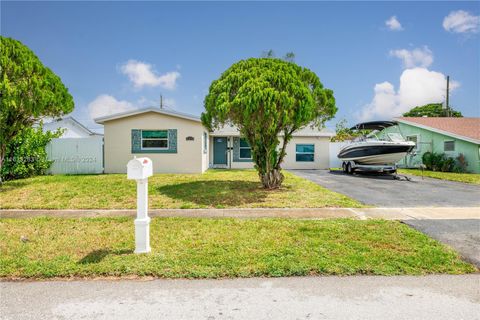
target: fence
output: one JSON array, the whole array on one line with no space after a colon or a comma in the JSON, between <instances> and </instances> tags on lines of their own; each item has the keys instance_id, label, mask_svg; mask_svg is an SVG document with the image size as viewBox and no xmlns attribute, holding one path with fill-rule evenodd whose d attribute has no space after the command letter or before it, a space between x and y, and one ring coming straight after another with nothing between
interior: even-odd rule
<instances>
[{"instance_id":1,"label":"fence","mask_svg":"<svg viewBox=\"0 0 480 320\"><path fill-rule=\"evenodd\" d=\"M330 168L340 168L342 165L342 161L338 159L337 155L341 148L351 142L330 142L329 147L329 164Z\"/></svg>"},{"instance_id":2,"label":"fence","mask_svg":"<svg viewBox=\"0 0 480 320\"><path fill-rule=\"evenodd\" d=\"M54 139L47 145L46 149L49 159L54 161L50 168L48 173L53 174L94 174L103 173L103 137L96 137L82 138L60 138Z\"/></svg>"}]
</instances>

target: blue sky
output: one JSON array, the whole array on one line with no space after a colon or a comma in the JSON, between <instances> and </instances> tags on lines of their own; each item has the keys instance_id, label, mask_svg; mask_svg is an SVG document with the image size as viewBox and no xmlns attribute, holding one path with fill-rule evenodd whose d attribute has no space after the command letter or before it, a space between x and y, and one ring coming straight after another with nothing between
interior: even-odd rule
<instances>
[{"instance_id":1,"label":"blue sky","mask_svg":"<svg viewBox=\"0 0 480 320\"><path fill-rule=\"evenodd\" d=\"M176 110L199 115L203 109L203 99L211 82L233 63L241 59L260 56L262 52L272 48L279 57L292 50L295 54L297 63L314 71L326 87L333 89L339 109L335 120L329 123L330 128L337 121L344 118L351 124L359 120L382 119L397 115L415 104L444 99L444 75L451 75L452 82L451 105L467 116L480 116L480 63L479 2L364 2L301 2L226 3L212 2L97 2L3 2L1 6L1 34L19 40L31 48L41 60L62 78L75 100L74 116L91 128L99 127L90 119L99 115L158 104L160 93L164 96L165 103Z\"/></svg>"}]
</instances>

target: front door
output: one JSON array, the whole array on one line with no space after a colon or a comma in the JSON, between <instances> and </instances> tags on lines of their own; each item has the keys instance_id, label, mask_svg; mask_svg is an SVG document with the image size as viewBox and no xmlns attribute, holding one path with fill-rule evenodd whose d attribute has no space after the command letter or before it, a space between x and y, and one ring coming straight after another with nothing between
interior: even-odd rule
<instances>
[{"instance_id":1,"label":"front door","mask_svg":"<svg viewBox=\"0 0 480 320\"><path fill-rule=\"evenodd\" d=\"M225 137L214 137L214 149L213 147L214 155L213 164L216 165L227 165L227 138Z\"/></svg>"}]
</instances>

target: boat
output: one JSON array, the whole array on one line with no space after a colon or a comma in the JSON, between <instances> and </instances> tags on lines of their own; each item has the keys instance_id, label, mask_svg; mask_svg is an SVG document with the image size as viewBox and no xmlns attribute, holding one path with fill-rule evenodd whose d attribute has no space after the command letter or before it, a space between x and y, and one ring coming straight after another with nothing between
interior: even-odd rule
<instances>
[{"instance_id":1,"label":"boat","mask_svg":"<svg viewBox=\"0 0 480 320\"><path fill-rule=\"evenodd\" d=\"M343 161L343 170L351 173L356 167L360 168L363 166L376 166L380 168L387 165L392 173L397 170L395 164L409 153L416 147L414 141L406 141L401 133L397 121L375 121L360 123L350 129L365 133L356 138L349 144L340 149L338 154L338 158Z\"/></svg>"}]
</instances>

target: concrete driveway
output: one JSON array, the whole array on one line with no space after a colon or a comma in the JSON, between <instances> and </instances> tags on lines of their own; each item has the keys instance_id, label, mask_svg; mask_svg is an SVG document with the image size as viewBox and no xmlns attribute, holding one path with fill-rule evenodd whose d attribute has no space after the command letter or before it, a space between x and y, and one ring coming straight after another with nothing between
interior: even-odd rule
<instances>
[{"instance_id":1,"label":"concrete driveway","mask_svg":"<svg viewBox=\"0 0 480 320\"><path fill-rule=\"evenodd\" d=\"M399 180L394 180L391 175L373 174L360 174L348 175L340 171L318 170L290 170L293 174L303 177L331 190L344 194L365 204L381 207L393 207L397 208L408 207L480 207L480 185L467 184L436 179L423 178L416 176L409 176L413 181Z\"/></svg>"}]
</instances>

